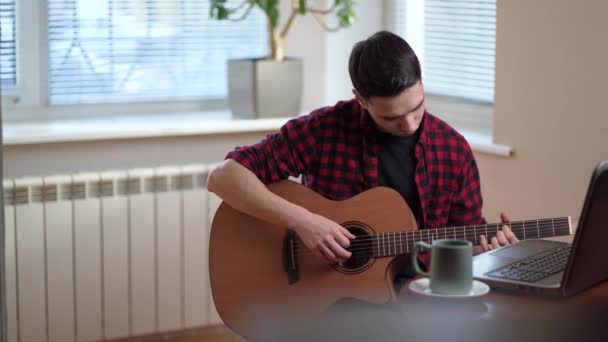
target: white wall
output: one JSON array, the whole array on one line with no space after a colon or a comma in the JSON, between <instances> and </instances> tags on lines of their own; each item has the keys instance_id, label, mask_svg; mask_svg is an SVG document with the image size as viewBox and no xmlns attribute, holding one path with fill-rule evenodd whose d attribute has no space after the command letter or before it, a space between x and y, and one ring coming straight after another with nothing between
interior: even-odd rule
<instances>
[{"instance_id":1,"label":"white wall","mask_svg":"<svg viewBox=\"0 0 608 342\"><path fill-rule=\"evenodd\" d=\"M351 27L334 32L325 32L311 15L298 18L293 29L287 37L285 47L285 56L300 56L304 61L304 84L302 104L302 111L308 111L346 99L352 98L352 86L348 72L348 59L352 46L357 42L384 28L383 13L384 1L370 0L357 1L354 8L358 19ZM335 17L332 13L327 19L329 27L336 27ZM282 13L289 13L289 1L282 1ZM315 1L318 3L330 1ZM324 6L318 4L319 9ZM283 20L288 16L284 15Z\"/></svg>"},{"instance_id":2,"label":"white wall","mask_svg":"<svg viewBox=\"0 0 608 342\"><path fill-rule=\"evenodd\" d=\"M348 71L348 61L351 50L354 44L385 28L383 17L384 1L378 1L369 0L365 1L358 1L355 8L357 16L357 20L351 27L334 33L330 33L326 35L325 64L326 69L324 81L326 89L325 94L325 99L327 104L333 104L338 101L352 98L352 85Z\"/></svg>"},{"instance_id":3,"label":"white wall","mask_svg":"<svg viewBox=\"0 0 608 342\"><path fill-rule=\"evenodd\" d=\"M179 165L191 163L214 163L222 160L228 151L232 150L238 145L251 144L263 137L267 133L249 133L247 134L225 134L197 136L112 140L72 143L59 143L4 146L4 177L9 178L27 175L44 175L69 173L81 171L90 171L144 167L153 167L161 165Z\"/></svg>"},{"instance_id":4,"label":"white wall","mask_svg":"<svg viewBox=\"0 0 608 342\"><path fill-rule=\"evenodd\" d=\"M324 76L326 68L324 61L326 36L324 31L310 15L298 16L294 25L285 40L285 57L300 57L303 61L303 78L304 84L302 98L302 111L309 111L323 105L325 91ZM290 12L290 7L291 1L281 1L281 14L282 24L279 26L282 28Z\"/></svg>"}]
</instances>

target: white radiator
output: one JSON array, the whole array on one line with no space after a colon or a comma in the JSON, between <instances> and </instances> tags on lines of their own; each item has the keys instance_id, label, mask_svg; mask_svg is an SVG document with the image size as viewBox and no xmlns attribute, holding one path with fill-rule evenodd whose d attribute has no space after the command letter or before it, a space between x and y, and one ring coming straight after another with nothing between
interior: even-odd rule
<instances>
[{"instance_id":1,"label":"white radiator","mask_svg":"<svg viewBox=\"0 0 608 342\"><path fill-rule=\"evenodd\" d=\"M208 276L208 237L211 220L221 201L213 194L207 192L205 182L209 168L204 165L189 165L178 167L168 167L4 180L5 204L6 252L4 260L6 267L9 342L48 342L91 341L161 332L221 323L211 299Z\"/></svg>"}]
</instances>

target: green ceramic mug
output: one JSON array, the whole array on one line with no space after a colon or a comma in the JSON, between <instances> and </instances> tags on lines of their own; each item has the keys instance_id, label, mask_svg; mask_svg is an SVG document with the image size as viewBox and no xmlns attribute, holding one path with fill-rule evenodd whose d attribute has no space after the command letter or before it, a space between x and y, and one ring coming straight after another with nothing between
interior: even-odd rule
<instances>
[{"instance_id":1,"label":"green ceramic mug","mask_svg":"<svg viewBox=\"0 0 608 342\"><path fill-rule=\"evenodd\" d=\"M425 242L419 241L415 246L412 255L413 266L418 274L430 278L430 288L432 293L457 295L456 294L468 294L472 288L473 279L472 270L472 245L471 241L451 239L434 240L431 245ZM431 273L422 271L419 266L417 261L418 255L422 247L431 249Z\"/></svg>"}]
</instances>

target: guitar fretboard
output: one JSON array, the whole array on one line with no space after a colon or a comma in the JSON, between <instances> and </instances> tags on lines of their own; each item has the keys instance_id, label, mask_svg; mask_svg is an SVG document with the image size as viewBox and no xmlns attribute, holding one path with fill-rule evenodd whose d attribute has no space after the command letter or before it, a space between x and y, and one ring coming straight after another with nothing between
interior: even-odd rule
<instances>
[{"instance_id":1,"label":"guitar fretboard","mask_svg":"<svg viewBox=\"0 0 608 342\"><path fill-rule=\"evenodd\" d=\"M392 256L410 253L417 242L422 241L430 243L435 240L442 239L457 239L470 241L475 245L479 244L479 235L483 234L489 239L497 233L505 223L493 223L480 225L447 227L443 228L424 229L413 231L388 232L372 235L372 253L374 257L383 257ZM553 218L519 221L514 221L508 224L513 232L519 240L535 239L542 238L566 235L571 234L570 221L570 217Z\"/></svg>"}]
</instances>

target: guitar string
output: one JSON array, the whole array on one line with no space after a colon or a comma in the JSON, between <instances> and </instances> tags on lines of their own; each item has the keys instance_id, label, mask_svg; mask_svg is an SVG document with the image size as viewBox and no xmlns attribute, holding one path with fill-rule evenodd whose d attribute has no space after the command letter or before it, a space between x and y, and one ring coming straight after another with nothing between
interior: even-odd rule
<instances>
[{"instance_id":1,"label":"guitar string","mask_svg":"<svg viewBox=\"0 0 608 342\"><path fill-rule=\"evenodd\" d=\"M353 248L347 246L346 250L352 253L358 254L359 253L366 252L368 253L373 250L378 250L379 254L380 255L384 254L388 255L392 255L406 253L413 249L414 243L412 242L426 241L424 238L420 240L413 241L411 242L398 244L399 243L393 243L387 242L383 244L369 245L358 245ZM305 246L300 248L300 244L294 244L294 252L305 253L314 253ZM399 253L396 251L399 250ZM492 242L488 242L489 244Z\"/></svg>"},{"instance_id":2,"label":"guitar string","mask_svg":"<svg viewBox=\"0 0 608 342\"><path fill-rule=\"evenodd\" d=\"M357 246L357 248L351 248L349 247L345 249L353 254L370 253L373 251L379 251L378 256L403 254L411 252L413 250L415 243L411 243L405 244L406 243L398 244L388 244L372 246ZM301 248L299 244L294 244L294 251L300 255L307 254L314 254L314 252L302 244ZM426 241L424 240L419 240L415 242ZM488 244L492 244L489 241Z\"/></svg>"},{"instance_id":3,"label":"guitar string","mask_svg":"<svg viewBox=\"0 0 608 342\"><path fill-rule=\"evenodd\" d=\"M429 235L432 237L438 237L430 240L438 240L442 234L428 234L426 238L424 236L424 230L415 231L395 232L393 238L385 234L386 238L381 242L377 242L375 247L369 247L374 245L374 237L380 236L379 234L371 235L358 235L362 238L352 240L351 245L346 249L352 252L364 251L374 248L387 250L388 247L397 246L402 246L405 242L407 246L413 246L410 236L414 241L417 237L419 239L415 242L422 241L428 241ZM528 229L529 228L511 229L516 235L525 231L546 233L561 229L569 228L569 224L556 224L549 227L545 226L546 227L536 229L532 228ZM456 233L455 234L457 238L462 237L466 238L472 234L467 234L464 230ZM451 238L455 235L452 232L454 228L447 228L447 234L443 234L446 238ZM296 245L294 247L296 250L300 248L301 241L296 241ZM473 235L473 239L485 232L486 231ZM498 228L496 231L490 231L487 233L492 233L500 231ZM400 238L400 244L397 243L397 238ZM405 239L402 238L404 234L408 237ZM418 232L419 237L414 236ZM304 247L312 253L305 245ZM396 249L396 247L391 249Z\"/></svg>"},{"instance_id":4,"label":"guitar string","mask_svg":"<svg viewBox=\"0 0 608 342\"><path fill-rule=\"evenodd\" d=\"M379 258L396 256L411 253L413 250L414 244L409 243L407 246L412 248L400 248L400 252L397 252L398 246L397 244L392 244L393 248L387 249L385 245L380 247L376 246L370 248L368 247L360 248L352 250L350 248L346 250L348 250L355 253L368 252L372 250L381 250L384 246L383 253L388 249L388 253L381 255L368 255L369 259L375 259ZM324 264L323 260L318 258L310 249L306 248L299 250L298 245L294 245L298 257L306 258L297 263L302 267L314 265L322 265ZM566 225L560 228L567 228L570 226ZM336 263L331 264L325 264L330 267ZM309 257L314 256L314 259ZM418 241L424 241L423 239Z\"/></svg>"},{"instance_id":5,"label":"guitar string","mask_svg":"<svg viewBox=\"0 0 608 342\"><path fill-rule=\"evenodd\" d=\"M298 263L299 266L303 267L323 265L330 267L337 263L326 263L307 248L301 250L295 249L298 258L303 258ZM375 255L371 254L367 256L370 260L375 259L386 257L392 257L406 254L410 253L413 249L413 245L410 245L411 249L401 249L397 252L398 247L392 248L385 255ZM373 248L366 248L360 249L353 251L356 253L361 253L361 251L365 251L367 249L368 253L372 249L378 249L375 247Z\"/></svg>"},{"instance_id":6,"label":"guitar string","mask_svg":"<svg viewBox=\"0 0 608 342\"><path fill-rule=\"evenodd\" d=\"M302 250L299 250L298 245L295 245L295 251L299 257L303 257L307 258L298 263L300 266L304 266L317 265L323 264L323 260L319 259L310 249L306 248ZM389 253L385 255L370 255L369 258L372 259L386 257L401 255L410 253L413 249L414 244L407 244L412 247L411 249L402 250L397 254L397 245L393 243L394 249L393 247L394 253ZM378 246L370 248L369 247L356 249L354 251L356 252L367 251L374 249L378 249ZM564 226L559 228L569 228L568 223ZM327 264L327 266L331 266L334 264ZM558 229L557 224L554 228ZM309 258L310 256L314 256L314 258ZM353 250L347 249L352 252ZM424 241L423 239L418 241Z\"/></svg>"},{"instance_id":7,"label":"guitar string","mask_svg":"<svg viewBox=\"0 0 608 342\"><path fill-rule=\"evenodd\" d=\"M522 233L523 238L523 232L529 231L532 233L537 232L540 237L542 231L544 233L553 231L557 229L569 228L569 222L567 217L565 218L558 218L559 221L553 221L540 223L540 222L531 227L525 227L525 222L530 222L529 224L537 220L529 221L519 221L508 223L494 223L485 225L463 226L459 226L440 228L435 228L412 231L400 231L369 235L359 235L370 239L374 236L379 236L383 234L389 238L391 237L385 234L398 234L401 238L405 233L408 237L411 233L414 238L416 233L423 235L423 234L435 236L453 236L453 234L466 236L470 234L477 236L483 234L488 227L490 232L498 232L503 225L512 225L511 230L515 233ZM552 219L543 219L547 221ZM466 231L474 231L471 233Z\"/></svg>"},{"instance_id":8,"label":"guitar string","mask_svg":"<svg viewBox=\"0 0 608 342\"><path fill-rule=\"evenodd\" d=\"M465 237L471 235L475 237L479 235L485 235L485 227L477 231L472 232L470 228L462 227L445 227L447 228L432 229L432 231L425 229L413 231L405 231L387 232L379 234L368 235L368 234L358 236L363 237L358 240L356 238L353 243L360 242L358 241L364 242L378 236L384 236L387 240L391 239L395 240L396 237L403 237L405 234L407 239L411 235L414 239L416 234L420 235L420 238L427 234L427 239L430 237L438 237L433 239L439 239L440 236L445 236L445 238L456 236L463 236ZM528 228L524 227L519 228L515 227L510 230L516 234L521 234L523 238L523 232L537 233L538 236L543 235L542 233L552 232L555 230L568 229L569 225L566 223L555 223L557 224L543 225ZM489 227L489 233L492 233L500 231L499 227Z\"/></svg>"},{"instance_id":9,"label":"guitar string","mask_svg":"<svg viewBox=\"0 0 608 342\"><path fill-rule=\"evenodd\" d=\"M413 251L414 242L425 241L423 236L425 229L421 231L408 231L394 232L392 245L386 246L390 242L384 243L380 246L373 246L373 236L368 235L364 235L359 244L356 244L353 249L347 248L354 254L364 252L368 252L374 249L378 249L383 248L382 252L386 252L387 246L389 252L385 255L370 255L370 259L400 255L406 254L410 252L410 247ZM562 235L557 233L557 230L566 229L570 230L570 217L561 217L563 218L545 219L539 219L537 227L525 227L525 222L532 224L537 220L529 221L514 221L505 224L516 225L521 225L521 228L513 227L511 229L515 234L522 233L529 230L532 234L536 230L540 236L541 232L545 233L549 231L553 232L555 236ZM310 250L305 245L303 249L299 248L301 241L297 241L294 250L298 257L305 258L299 262L300 266L320 265L324 262ZM462 236L466 239L467 235L466 229L470 230L474 226L460 226L456 227L447 227L432 230L437 231L444 230L447 234L451 229L452 233L443 235L450 238L457 228L456 237L458 238ZM411 237L415 239L415 232L419 232L421 240L410 242L408 235L412 232ZM502 223L487 224L494 227L496 234L503 225ZM406 248L404 252L402 235L406 233ZM396 236L401 238L400 245L396 244ZM429 235L434 236L439 236L439 234L428 234L427 230L427 240ZM552 221L545 224L540 224L541 221ZM474 228L483 226L484 232L486 225L479 225ZM482 235L480 232L473 236ZM495 233L491 229L488 233ZM372 247L369 246L371 240ZM314 259L309 257L314 255ZM331 267L332 264L326 264ZM396 252L399 248L399 253Z\"/></svg>"},{"instance_id":10,"label":"guitar string","mask_svg":"<svg viewBox=\"0 0 608 342\"><path fill-rule=\"evenodd\" d=\"M404 248L401 246L413 246L414 242L424 241L429 243L429 238L422 236L417 237L412 235L412 238L405 239L401 239L400 243L394 238L387 238L383 241L373 241L372 237L365 235L358 241L355 239L346 249L351 252L357 252L366 251L374 249L382 250ZM456 239L474 240L476 236L472 238L467 238L467 235L456 233ZM442 239L439 235L431 236L430 241ZM297 251L300 248L301 242L296 242L293 248ZM451 234L446 238L454 238ZM309 250L305 245L304 246L305 250ZM524 236L520 236L520 241ZM557 237L562 234L556 234ZM397 239L400 235L396 235ZM488 239L488 244L490 240Z\"/></svg>"}]
</instances>

